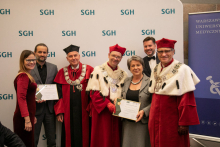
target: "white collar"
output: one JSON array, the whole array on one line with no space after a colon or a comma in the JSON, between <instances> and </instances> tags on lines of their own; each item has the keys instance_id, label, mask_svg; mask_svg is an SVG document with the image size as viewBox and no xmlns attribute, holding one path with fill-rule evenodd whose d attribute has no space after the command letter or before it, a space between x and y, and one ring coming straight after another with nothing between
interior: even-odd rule
<instances>
[{"instance_id":1,"label":"white collar","mask_svg":"<svg viewBox=\"0 0 220 147\"><path fill-rule=\"evenodd\" d=\"M79 67L79 63L76 68L73 68L75 67L71 66L72 69L78 69Z\"/></svg>"}]
</instances>

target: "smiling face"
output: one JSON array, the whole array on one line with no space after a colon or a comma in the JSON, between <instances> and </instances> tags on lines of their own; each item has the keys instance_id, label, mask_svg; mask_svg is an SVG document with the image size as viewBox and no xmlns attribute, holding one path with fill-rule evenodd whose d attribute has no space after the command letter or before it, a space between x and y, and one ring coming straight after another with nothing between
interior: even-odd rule
<instances>
[{"instance_id":1,"label":"smiling face","mask_svg":"<svg viewBox=\"0 0 220 147\"><path fill-rule=\"evenodd\" d=\"M47 58L48 52L48 51L47 47L43 46L37 46L36 50L35 55L37 59L37 62L45 62Z\"/></svg>"},{"instance_id":2,"label":"smiling face","mask_svg":"<svg viewBox=\"0 0 220 147\"><path fill-rule=\"evenodd\" d=\"M29 72L33 69L34 69L34 68L36 64L36 59L34 55L35 54L31 54L25 59L24 60L24 65L25 69Z\"/></svg>"},{"instance_id":3,"label":"smiling face","mask_svg":"<svg viewBox=\"0 0 220 147\"><path fill-rule=\"evenodd\" d=\"M108 54L109 61L108 62L111 67L115 69L120 62L122 58L122 54L121 53L116 51L112 51L112 52Z\"/></svg>"},{"instance_id":4,"label":"smiling face","mask_svg":"<svg viewBox=\"0 0 220 147\"><path fill-rule=\"evenodd\" d=\"M175 52L175 50L170 48L161 48L157 49L157 51L158 54L157 55L162 64L162 65L166 66L169 62L170 63L172 59Z\"/></svg>"},{"instance_id":5,"label":"smiling face","mask_svg":"<svg viewBox=\"0 0 220 147\"><path fill-rule=\"evenodd\" d=\"M139 61L133 60L130 62L130 70L134 77L135 76L140 76L141 75L143 71L143 67L141 63Z\"/></svg>"},{"instance_id":6,"label":"smiling face","mask_svg":"<svg viewBox=\"0 0 220 147\"><path fill-rule=\"evenodd\" d=\"M67 60L70 64L72 66L75 68L76 68L79 63L80 59L80 55L77 51L73 51L68 53L66 58Z\"/></svg>"},{"instance_id":7,"label":"smiling face","mask_svg":"<svg viewBox=\"0 0 220 147\"><path fill-rule=\"evenodd\" d=\"M156 47L156 43L155 45L152 40L148 40L150 41L144 41L143 44L145 53L150 57L152 57L154 55Z\"/></svg>"}]
</instances>

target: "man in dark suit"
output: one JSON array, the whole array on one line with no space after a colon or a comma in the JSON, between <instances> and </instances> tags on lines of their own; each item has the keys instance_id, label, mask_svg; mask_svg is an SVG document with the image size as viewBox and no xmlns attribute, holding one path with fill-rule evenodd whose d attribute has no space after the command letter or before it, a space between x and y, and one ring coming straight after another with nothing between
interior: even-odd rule
<instances>
[{"instance_id":1,"label":"man in dark suit","mask_svg":"<svg viewBox=\"0 0 220 147\"><path fill-rule=\"evenodd\" d=\"M147 55L147 56L143 58L145 66L143 71L145 74L145 76L146 74L149 78L151 74L151 72L156 65L157 64L160 62L156 54L156 47L155 38L151 37L146 37L143 41L144 50Z\"/></svg>"},{"instance_id":2,"label":"man in dark suit","mask_svg":"<svg viewBox=\"0 0 220 147\"><path fill-rule=\"evenodd\" d=\"M37 123L35 125L35 147L37 147L38 142L42 124L43 122L47 141L47 146L50 147L54 147L56 146L55 137L55 122L54 105L54 101L50 100L48 101L40 100L36 102L36 113L35 115L37 119ZM35 80L37 84L52 84L56 75L58 71L57 66L46 61L48 53L48 48L45 44L41 43L37 44L34 51L37 61L35 68L31 71L31 74Z\"/></svg>"}]
</instances>

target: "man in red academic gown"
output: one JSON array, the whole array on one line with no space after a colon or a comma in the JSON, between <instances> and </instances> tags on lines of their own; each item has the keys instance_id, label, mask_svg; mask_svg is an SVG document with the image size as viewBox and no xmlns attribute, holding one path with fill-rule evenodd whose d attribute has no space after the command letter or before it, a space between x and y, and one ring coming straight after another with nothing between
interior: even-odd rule
<instances>
[{"instance_id":1,"label":"man in red academic gown","mask_svg":"<svg viewBox=\"0 0 220 147\"><path fill-rule=\"evenodd\" d=\"M87 91L90 91L91 102L90 105L90 112L92 117L91 138L91 147L120 147L120 118L112 115L113 112L115 112L115 107L113 101L117 98L121 97L121 91L124 84L124 80L127 76L127 73L121 69L118 65L119 64L126 49L117 45L110 47L110 51L108 55L109 60L103 64L95 67L93 73L91 74L89 82L87 87Z\"/></svg>"},{"instance_id":2,"label":"man in red academic gown","mask_svg":"<svg viewBox=\"0 0 220 147\"><path fill-rule=\"evenodd\" d=\"M85 92L88 80L92 71L93 71L93 67L88 65L80 63L79 47L77 46L71 45L63 50L67 53L67 59L70 65L59 70L59 71L54 80L57 85L58 90L59 100L54 107L55 113L57 116L58 121L63 122L62 132L61 147L89 147L89 116L86 110L89 101L88 96Z\"/></svg>"},{"instance_id":3,"label":"man in red academic gown","mask_svg":"<svg viewBox=\"0 0 220 147\"><path fill-rule=\"evenodd\" d=\"M195 86L200 81L190 67L172 58L175 52L174 48L175 40L171 40L163 38L163 39L156 41L157 45L157 54L160 61L159 65L158 63L151 74L149 89L150 93L153 93L152 102L149 117L149 133L150 135L151 147L190 147L188 127L190 125L195 125L199 124L199 120L197 112L194 94Z\"/></svg>"}]
</instances>

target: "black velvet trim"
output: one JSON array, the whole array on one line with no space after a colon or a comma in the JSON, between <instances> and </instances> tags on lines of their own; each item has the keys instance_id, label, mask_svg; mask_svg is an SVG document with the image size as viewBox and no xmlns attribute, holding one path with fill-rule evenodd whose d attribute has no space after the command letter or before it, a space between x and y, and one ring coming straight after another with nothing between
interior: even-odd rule
<instances>
[{"instance_id":1,"label":"black velvet trim","mask_svg":"<svg viewBox=\"0 0 220 147\"><path fill-rule=\"evenodd\" d=\"M149 86L150 88L152 84L152 80L151 79Z\"/></svg>"},{"instance_id":2,"label":"black velvet trim","mask_svg":"<svg viewBox=\"0 0 220 147\"><path fill-rule=\"evenodd\" d=\"M86 95L89 95L90 93L90 91L86 91Z\"/></svg>"},{"instance_id":3,"label":"black velvet trim","mask_svg":"<svg viewBox=\"0 0 220 147\"><path fill-rule=\"evenodd\" d=\"M120 86L116 84L116 87L118 87Z\"/></svg>"},{"instance_id":4,"label":"black velvet trim","mask_svg":"<svg viewBox=\"0 0 220 147\"><path fill-rule=\"evenodd\" d=\"M92 73L90 76L91 80L93 76L93 75Z\"/></svg>"},{"instance_id":5,"label":"black velvet trim","mask_svg":"<svg viewBox=\"0 0 220 147\"><path fill-rule=\"evenodd\" d=\"M107 85L108 83L108 82L106 78L104 76L104 80Z\"/></svg>"},{"instance_id":6,"label":"black velvet trim","mask_svg":"<svg viewBox=\"0 0 220 147\"><path fill-rule=\"evenodd\" d=\"M165 82L162 86L162 89L165 87L166 83Z\"/></svg>"},{"instance_id":7,"label":"black velvet trim","mask_svg":"<svg viewBox=\"0 0 220 147\"><path fill-rule=\"evenodd\" d=\"M121 87L125 86L124 85L124 83L121 83Z\"/></svg>"},{"instance_id":8,"label":"black velvet trim","mask_svg":"<svg viewBox=\"0 0 220 147\"><path fill-rule=\"evenodd\" d=\"M179 83L177 79L176 82L177 89L179 89Z\"/></svg>"},{"instance_id":9,"label":"black velvet trim","mask_svg":"<svg viewBox=\"0 0 220 147\"><path fill-rule=\"evenodd\" d=\"M103 97L103 101L105 101L105 96L103 96L103 95L100 91L100 96Z\"/></svg>"},{"instance_id":10,"label":"black velvet trim","mask_svg":"<svg viewBox=\"0 0 220 147\"><path fill-rule=\"evenodd\" d=\"M97 81L99 78L99 74L96 75Z\"/></svg>"}]
</instances>

